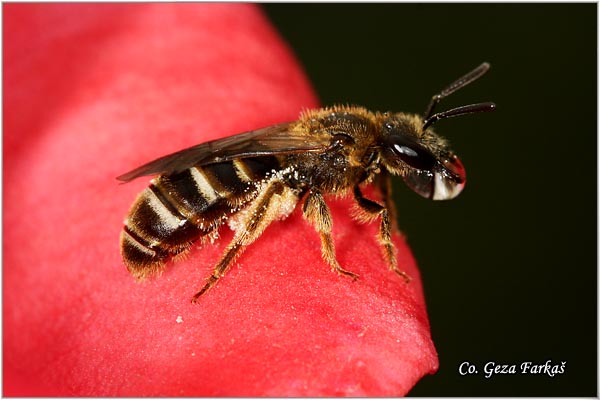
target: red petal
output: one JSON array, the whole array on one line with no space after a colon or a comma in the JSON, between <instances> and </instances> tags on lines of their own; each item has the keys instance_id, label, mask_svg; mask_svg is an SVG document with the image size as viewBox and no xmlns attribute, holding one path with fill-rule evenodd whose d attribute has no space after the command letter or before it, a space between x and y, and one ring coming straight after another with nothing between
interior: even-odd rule
<instances>
[{"instance_id":1,"label":"red petal","mask_svg":"<svg viewBox=\"0 0 600 400\"><path fill-rule=\"evenodd\" d=\"M119 255L118 238L124 216L136 194L148 184L144 179L120 186L114 177L148 160L199 142L296 118L300 110L318 103L294 58L255 6L222 4L7 4L4 8L4 163L4 396L62 395L93 396L267 396L402 395L423 375L437 370L437 357L431 340L419 275L409 249L399 237L395 237L400 265L414 280L408 285L388 270L375 239L377 224L359 225L348 216L352 201L330 199L338 259L343 266L361 276L357 282L336 275L321 261L319 238L297 210L287 220L273 224L221 281L194 306L188 300L200 287L233 234L223 228L221 241L192 251L188 259L170 267L162 277L139 286L126 272Z\"/></svg>"}]
</instances>

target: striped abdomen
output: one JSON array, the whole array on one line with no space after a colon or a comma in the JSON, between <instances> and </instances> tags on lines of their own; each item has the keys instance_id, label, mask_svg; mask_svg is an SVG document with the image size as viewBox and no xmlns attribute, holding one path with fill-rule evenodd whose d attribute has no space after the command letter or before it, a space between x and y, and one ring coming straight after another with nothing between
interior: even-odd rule
<instances>
[{"instance_id":1,"label":"striped abdomen","mask_svg":"<svg viewBox=\"0 0 600 400\"><path fill-rule=\"evenodd\" d=\"M257 184L267 176L271 171L279 169L279 163L275 157L265 156L231 161L191 168L180 173L169 175L162 175L151 181L151 185L139 195L131 208L121 235L121 253L130 273L139 280L162 270L166 261L170 258L187 250L195 240L212 232L224 222L226 218L258 195Z\"/></svg>"}]
</instances>

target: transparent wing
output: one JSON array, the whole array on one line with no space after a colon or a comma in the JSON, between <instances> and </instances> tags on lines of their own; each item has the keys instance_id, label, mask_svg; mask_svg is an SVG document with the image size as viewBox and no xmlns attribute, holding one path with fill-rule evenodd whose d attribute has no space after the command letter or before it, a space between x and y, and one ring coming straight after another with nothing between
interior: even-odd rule
<instances>
[{"instance_id":1,"label":"transparent wing","mask_svg":"<svg viewBox=\"0 0 600 400\"><path fill-rule=\"evenodd\" d=\"M265 155L282 154L288 154L309 151L319 152L328 149L331 145L331 136L325 132L309 133L301 129L294 129L297 125L293 122L280 124L200 144L154 160L118 177L120 181L127 182L142 176L161 174L168 174L181 172L193 166L198 166L241 158Z\"/></svg>"}]
</instances>

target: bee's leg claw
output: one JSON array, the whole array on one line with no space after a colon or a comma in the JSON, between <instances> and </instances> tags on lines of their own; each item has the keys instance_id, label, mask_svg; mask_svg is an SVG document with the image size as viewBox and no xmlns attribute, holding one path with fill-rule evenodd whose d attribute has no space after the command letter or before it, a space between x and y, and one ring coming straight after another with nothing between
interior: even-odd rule
<instances>
[{"instance_id":1,"label":"bee's leg claw","mask_svg":"<svg viewBox=\"0 0 600 400\"><path fill-rule=\"evenodd\" d=\"M405 283L410 283L412 279L409 275L402 271L397 268L394 268L393 271L397 274L404 279Z\"/></svg>"},{"instance_id":2,"label":"bee's leg claw","mask_svg":"<svg viewBox=\"0 0 600 400\"><path fill-rule=\"evenodd\" d=\"M341 275L344 275L349 277L354 281L356 281L359 277L359 275L349 271L342 268L338 265L336 265L331 269Z\"/></svg>"},{"instance_id":3,"label":"bee's leg claw","mask_svg":"<svg viewBox=\"0 0 600 400\"><path fill-rule=\"evenodd\" d=\"M205 285L198 293L194 295L191 301L194 304L196 304L201 296L207 291L217 282L219 278L214 275L211 275L209 279L207 281Z\"/></svg>"}]
</instances>

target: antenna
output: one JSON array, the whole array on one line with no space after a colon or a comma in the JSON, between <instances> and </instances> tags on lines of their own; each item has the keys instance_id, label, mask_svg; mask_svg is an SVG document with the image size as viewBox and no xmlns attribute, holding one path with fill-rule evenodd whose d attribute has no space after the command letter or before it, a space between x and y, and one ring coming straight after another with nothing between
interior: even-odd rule
<instances>
[{"instance_id":1,"label":"antenna","mask_svg":"<svg viewBox=\"0 0 600 400\"><path fill-rule=\"evenodd\" d=\"M444 89L439 93L433 96L428 106L424 115L424 120L429 121L435 107L441 100L449 95L473 82L485 74L490 68L490 63L485 62L470 72L455 81ZM445 117L440 117L426 125L428 125ZM449 115L448 117L463 114L463 113ZM484 111L493 111L490 109L488 110L481 110ZM472 112L480 112L478 111L469 111ZM489 104L488 102L483 104ZM450 110L449 112L454 110Z\"/></svg>"},{"instance_id":2,"label":"antenna","mask_svg":"<svg viewBox=\"0 0 600 400\"><path fill-rule=\"evenodd\" d=\"M496 106L495 103L489 102L484 102L486 103L481 103L463 106L454 108L443 112L437 113L433 115L426 119L423 125L422 130L424 131L431 125L440 120L461 115L473 113L484 112L489 112L495 110Z\"/></svg>"}]
</instances>

